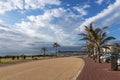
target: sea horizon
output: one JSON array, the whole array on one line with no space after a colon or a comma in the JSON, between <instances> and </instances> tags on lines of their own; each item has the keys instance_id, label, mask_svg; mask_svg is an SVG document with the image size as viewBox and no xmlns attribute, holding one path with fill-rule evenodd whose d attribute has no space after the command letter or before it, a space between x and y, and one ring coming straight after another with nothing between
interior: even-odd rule
<instances>
[{"instance_id":1,"label":"sea horizon","mask_svg":"<svg viewBox=\"0 0 120 80\"><path fill-rule=\"evenodd\" d=\"M17 56L18 55L43 55L43 53L40 49L39 51L37 50L35 51L30 51L32 52L28 51L20 51L16 52L18 51L14 52L10 51L11 52L6 51L8 52L1 52L0 55L1 56L13 55ZM58 48L59 51L63 52L70 52L68 51L73 52L78 52L82 51L80 48L80 46L62 46ZM47 47L46 54L47 55L55 54L55 48L51 47ZM67 53L65 53L65 54L66 54Z\"/></svg>"}]
</instances>

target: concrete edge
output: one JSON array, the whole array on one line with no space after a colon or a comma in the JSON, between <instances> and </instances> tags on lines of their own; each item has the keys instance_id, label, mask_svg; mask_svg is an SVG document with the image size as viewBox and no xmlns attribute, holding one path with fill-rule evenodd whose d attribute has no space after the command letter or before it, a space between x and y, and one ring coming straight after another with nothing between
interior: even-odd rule
<instances>
[{"instance_id":1,"label":"concrete edge","mask_svg":"<svg viewBox=\"0 0 120 80\"><path fill-rule=\"evenodd\" d=\"M83 62L82 65L79 69L75 74L76 75L72 75L74 76L70 79L72 80L76 80L79 75L82 71L85 65L85 62L82 58Z\"/></svg>"}]
</instances>

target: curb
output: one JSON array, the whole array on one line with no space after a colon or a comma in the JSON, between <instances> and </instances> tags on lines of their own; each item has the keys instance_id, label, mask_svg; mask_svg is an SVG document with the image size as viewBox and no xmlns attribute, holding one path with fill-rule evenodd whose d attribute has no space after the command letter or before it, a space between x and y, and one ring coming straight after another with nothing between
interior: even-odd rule
<instances>
[{"instance_id":1,"label":"curb","mask_svg":"<svg viewBox=\"0 0 120 80\"><path fill-rule=\"evenodd\" d=\"M75 76L74 74L71 80L76 80L79 75L84 67L85 63L85 62L82 58L83 62L82 65L79 69L75 74Z\"/></svg>"}]
</instances>

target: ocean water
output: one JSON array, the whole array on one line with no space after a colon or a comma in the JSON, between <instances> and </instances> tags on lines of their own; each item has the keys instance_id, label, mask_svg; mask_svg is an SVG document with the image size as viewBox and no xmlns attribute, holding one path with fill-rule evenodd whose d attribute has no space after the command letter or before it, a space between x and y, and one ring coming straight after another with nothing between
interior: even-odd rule
<instances>
[{"instance_id":1,"label":"ocean water","mask_svg":"<svg viewBox=\"0 0 120 80\"><path fill-rule=\"evenodd\" d=\"M13 55L24 55L22 54L27 55L42 55L43 53L40 49L38 50L31 50L21 51L23 50L19 51L10 51L4 52L0 52L0 56ZM58 50L63 51L79 51L77 52L82 51L80 48L80 46L61 46L63 47L59 47ZM55 48L51 47L47 47L46 55L47 54L55 54Z\"/></svg>"}]
</instances>

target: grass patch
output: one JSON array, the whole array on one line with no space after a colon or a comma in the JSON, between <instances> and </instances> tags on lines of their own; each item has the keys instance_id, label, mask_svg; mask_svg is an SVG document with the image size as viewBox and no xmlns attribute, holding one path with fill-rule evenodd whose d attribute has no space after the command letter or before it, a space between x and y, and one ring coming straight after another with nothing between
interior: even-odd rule
<instances>
[{"instance_id":1,"label":"grass patch","mask_svg":"<svg viewBox=\"0 0 120 80\"><path fill-rule=\"evenodd\" d=\"M14 59L10 58L1 58L0 60L0 64L6 64L10 63L21 62L33 60L40 60L53 58L55 57L48 56L50 57L46 56L47 57L40 56L42 57L33 57L35 58L31 57L27 57L24 59L23 57L19 57L19 59L15 58Z\"/></svg>"}]
</instances>

